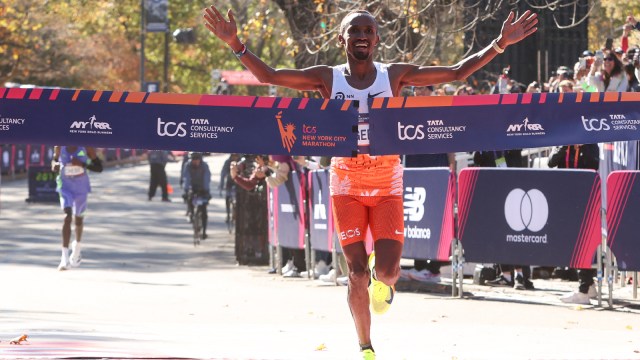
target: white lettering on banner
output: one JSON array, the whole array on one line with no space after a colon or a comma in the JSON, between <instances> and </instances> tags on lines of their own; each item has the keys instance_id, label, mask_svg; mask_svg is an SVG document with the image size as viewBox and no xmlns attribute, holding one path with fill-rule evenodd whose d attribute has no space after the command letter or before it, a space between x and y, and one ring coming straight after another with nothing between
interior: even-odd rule
<instances>
[{"instance_id":1,"label":"white lettering on banner","mask_svg":"<svg viewBox=\"0 0 640 360\"><path fill-rule=\"evenodd\" d=\"M418 126L410 125L404 125L400 122L398 122L398 138L403 141L408 140L420 140L424 139L425 135L423 130L425 125L416 125Z\"/></svg>"},{"instance_id":2,"label":"white lettering on banner","mask_svg":"<svg viewBox=\"0 0 640 360\"><path fill-rule=\"evenodd\" d=\"M506 132L508 136L520 136L545 135L545 131L541 124L534 123L530 123L527 116L522 122L523 123L510 124L507 128Z\"/></svg>"},{"instance_id":3,"label":"white lettering on banner","mask_svg":"<svg viewBox=\"0 0 640 360\"><path fill-rule=\"evenodd\" d=\"M295 205L291 204L281 204L281 212L284 213L295 213Z\"/></svg>"},{"instance_id":4,"label":"white lettering on banner","mask_svg":"<svg viewBox=\"0 0 640 360\"><path fill-rule=\"evenodd\" d=\"M426 199L426 189L422 187L406 187L404 196L405 200L404 203L404 207L405 221L420 222L424 216L425 210L424 204Z\"/></svg>"},{"instance_id":5,"label":"white lettering on banner","mask_svg":"<svg viewBox=\"0 0 640 360\"><path fill-rule=\"evenodd\" d=\"M352 238L356 236L360 236L361 234L361 232L359 228L354 228L356 229L351 229L344 231L340 232L338 235L341 241L342 240L346 240Z\"/></svg>"},{"instance_id":6,"label":"white lettering on banner","mask_svg":"<svg viewBox=\"0 0 640 360\"><path fill-rule=\"evenodd\" d=\"M532 189L526 192L523 189L517 188L509 192L505 201L504 210L506 222L512 230L520 232L526 230L533 232L539 232L546 226L549 212L549 208L547 200L544 194L539 189ZM547 244L547 234L539 235L513 234L506 234L506 242Z\"/></svg>"},{"instance_id":7,"label":"white lettering on banner","mask_svg":"<svg viewBox=\"0 0 640 360\"><path fill-rule=\"evenodd\" d=\"M74 121L70 126L70 133L87 134L99 134L108 135L112 134L112 130L108 122L101 122L97 121L96 115L92 115L89 119L89 121Z\"/></svg>"},{"instance_id":8,"label":"white lettering on banner","mask_svg":"<svg viewBox=\"0 0 640 360\"><path fill-rule=\"evenodd\" d=\"M184 122L177 123L175 122L168 122L162 121L162 119L158 116L157 125L157 134L160 136L176 137L175 136L181 137L185 137L187 133L185 126L188 125Z\"/></svg>"},{"instance_id":9,"label":"white lettering on banner","mask_svg":"<svg viewBox=\"0 0 640 360\"><path fill-rule=\"evenodd\" d=\"M431 235L431 231L430 228L419 228L416 226L410 227L412 226L407 226L404 231L404 234L405 238L416 239L430 239Z\"/></svg>"},{"instance_id":10,"label":"white lettering on banner","mask_svg":"<svg viewBox=\"0 0 640 360\"><path fill-rule=\"evenodd\" d=\"M24 125L25 121L25 119L21 118L17 118L1 117L0 115L0 131L8 131L11 129L11 125Z\"/></svg>"},{"instance_id":11,"label":"white lettering on banner","mask_svg":"<svg viewBox=\"0 0 640 360\"><path fill-rule=\"evenodd\" d=\"M606 131L610 130L610 127L608 123L607 124L607 119L601 118L603 119L589 119L582 116L582 122L583 126L586 131Z\"/></svg>"}]
</instances>

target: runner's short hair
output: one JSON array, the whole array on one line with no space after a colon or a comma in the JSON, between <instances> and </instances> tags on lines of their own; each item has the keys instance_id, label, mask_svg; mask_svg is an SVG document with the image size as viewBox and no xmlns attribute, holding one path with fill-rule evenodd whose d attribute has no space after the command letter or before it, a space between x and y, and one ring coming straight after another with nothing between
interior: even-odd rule
<instances>
[{"instance_id":1,"label":"runner's short hair","mask_svg":"<svg viewBox=\"0 0 640 360\"><path fill-rule=\"evenodd\" d=\"M374 21L376 25L376 33L378 29L378 25L377 22L374 17L369 11L365 10L356 10L349 12L342 20L340 26L340 35L342 35L344 30L346 27L348 22L347 22L351 17L359 15L365 15L371 17Z\"/></svg>"}]
</instances>

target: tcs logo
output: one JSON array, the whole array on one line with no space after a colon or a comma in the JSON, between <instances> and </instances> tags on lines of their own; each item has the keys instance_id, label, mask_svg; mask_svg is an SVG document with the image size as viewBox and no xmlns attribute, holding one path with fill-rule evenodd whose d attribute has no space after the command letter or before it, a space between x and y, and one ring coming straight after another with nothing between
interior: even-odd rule
<instances>
[{"instance_id":1,"label":"tcs logo","mask_svg":"<svg viewBox=\"0 0 640 360\"><path fill-rule=\"evenodd\" d=\"M186 128L185 130L186 123L182 122L178 123L174 122L165 122L158 118L157 123L157 134L160 136L165 136L172 137L176 136L181 137L185 137L187 133Z\"/></svg>"},{"instance_id":2,"label":"tcs logo","mask_svg":"<svg viewBox=\"0 0 640 360\"><path fill-rule=\"evenodd\" d=\"M586 131L606 131L610 130L610 126L607 122L607 119L601 118L603 119L589 119L582 116L582 120L583 126Z\"/></svg>"},{"instance_id":3,"label":"tcs logo","mask_svg":"<svg viewBox=\"0 0 640 360\"><path fill-rule=\"evenodd\" d=\"M420 140L424 139L425 135L423 130L425 125L416 125L418 126L410 125L404 125L398 121L398 138L401 140Z\"/></svg>"}]
</instances>

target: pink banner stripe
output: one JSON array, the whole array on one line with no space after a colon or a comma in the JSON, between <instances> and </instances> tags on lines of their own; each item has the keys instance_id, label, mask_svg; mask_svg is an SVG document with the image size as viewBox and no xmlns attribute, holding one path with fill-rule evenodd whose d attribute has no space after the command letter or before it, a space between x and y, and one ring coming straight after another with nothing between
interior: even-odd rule
<instances>
[{"instance_id":1,"label":"pink banner stripe","mask_svg":"<svg viewBox=\"0 0 640 360\"><path fill-rule=\"evenodd\" d=\"M625 187L628 181L627 173L622 172L618 173L613 173L609 176L612 181L611 188L607 188L608 196L611 200L611 204L608 205L607 216L607 227L609 230L607 239L607 243L610 244L614 240L617 229L617 225L620 221L621 215L621 204L625 194Z\"/></svg>"},{"instance_id":2,"label":"pink banner stripe","mask_svg":"<svg viewBox=\"0 0 640 360\"><path fill-rule=\"evenodd\" d=\"M60 90L58 89L54 89L51 93L49 100L53 101L57 100L57 98L59 94Z\"/></svg>"},{"instance_id":3,"label":"pink banner stripe","mask_svg":"<svg viewBox=\"0 0 640 360\"><path fill-rule=\"evenodd\" d=\"M532 100L532 93L525 93L523 94L522 95L522 99L521 104L530 104Z\"/></svg>"},{"instance_id":4,"label":"pink banner stripe","mask_svg":"<svg viewBox=\"0 0 640 360\"><path fill-rule=\"evenodd\" d=\"M488 95L476 95L472 96L457 96L453 98L452 106L467 106L488 105L498 105L500 101L500 96Z\"/></svg>"},{"instance_id":5,"label":"pink banner stripe","mask_svg":"<svg viewBox=\"0 0 640 360\"><path fill-rule=\"evenodd\" d=\"M586 262L590 266L592 259L584 260L589 257L589 251L592 246L593 238L592 240L593 234L595 218L599 213L600 207L598 206L600 198L600 188L599 177L596 175L592 188L581 228L581 234L578 239L578 251L574 266L580 268L584 268Z\"/></svg>"},{"instance_id":6,"label":"pink banner stripe","mask_svg":"<svg viewBox=\"0 0 640 360\"><path fill-rule=\"evenodd\" d=\"M280 109L288 109L292 101L292 98L281 98L279 103L277 107Z\"/></svg>"},{"instance_id":7,"label":"pink banner stripe","mask_svg":"<svg viewBox=\"0 0 640 360\"><path fill-rule=\"evenodd\" d=\"M299 110L304 110L306 107L309 101L309 98L302 98L298 107Z\"/></svg>"},{"instance_id":8,"label":"pink banner stripe","mask_svg":"<svg viewBox=\"0 0 640 360\"><path fill-rule=\"evenodd\" d=\"M581 249L584 239L586 231L586 219L588 216L587 214L590 209L591 193L589 199L589 200L585 209L585 214L584 212L583 217L577 237L575 241L573 253L572 252L571 264L575 265L580 257Z\"/></svg>"},{"instance_id":9,"label":"pink banner stripe","mask_svg":"<svg viewBox=\"0 0 640 360\"><path fill-rule=\"evenodd\" d=\"M10 88L8 91L6 98L9 99L22 99L25 97L27 90L26 88Z\"/></svg>"},{"instance_id":10,"label":"pink banner stripe","mask_svg":"<svg viewBox=\"0 0 640 360\"><path fill-rule=\"evenodd\" d=\"M459 201L460 210L459 215L459 239L463 238L464 231L466 224L467 219L469 215L469 211L473 194L475 190L475 187L478 175L478 170L468 170L469 175L467 180L466 178L462 183L461 198Z\"/></svg>"},{"instance_id":11,"label":"pink banner stripe","mask_svg":"<svg viewBox=\"0 0 640 360\"><path fill-rule=\"evenodd\" d=\"M453 218L453 211L455 184L455 176L451 172L449 179L448 188L446 198L446 203L444 211L442 226L438 250L437 253L437 260L445 261L448 260L450 252L451 244L454 235Z\"/></svg>"},{"instance_id":12,"label":"pink banner stripe","mask_svg":"<svg viewBox=\"0 0 640 360\"><path fill-rule=\"evenodd\" d=\"M608 223L610 231L608 235L607 241L610 247L612 246L623 215L625 211L633 185L635 181L636 177L636 173L627 172L620 174L621 179L622 179L620 187L622 191L617 201L616 217L614 218L610 228Z\"/></svg>"},{"instance_id":13,"label":"pink banner stripe","mask_svg":"<svg viewBox=\"0 0 640 360\"><path fill-rule=\"evenodd\" d=\"M33 89L32 89L30 94L29 97L30 100L39 100L42 94L43 90L42 88L35 88Z\"/></svg>"},{"instance_id":14,"label":"pink banner stripe","mask_svg":"<svg viewBox=\"0 0 640 360\"><path fill-rule=\"evenodd\" d=\"M304 181L304 176L300 176L296 173L296 177L300 180L298 205L299 209L299 234L298 232L299 240L299 245L300 249L304 249L305 245L305 224L306 208L304 207L306 182Z\"/></svg>"},{"instance_id":15,"label":"pink banner stripe","mask_svg":"<svg viewBox=\"0 0 640 360\"><path fill-rule=\"evenodd\" d=\"M501 101L501 104L506 105L508 104L509 105L517 104L518 96L518 94L505 94L500 96L502 97Z\"/></svg>"},{"instance_id":16,"label":"pink banner stripe","mask_svg":"<svg viewBox=\"0 0 640 360\"><path fill-rule=\"evenodd\" d=\"M606 219L607 217L607 228L608 230L607 243L610 247L611 242L614 240L616 231L616 226L619 221L620 215L620 206L624 191L625 173L613 173L610 174L607 186L607 192L608 202Z\"/></svg>"},{"instance_id":17,"label":"pink banner stripe","mask_svg":"<svg viewBox=\"0 0 640 360\"><path fill-rule=\"evenodd\" d=\"M5 93L7 89L5 88L0 88L0 98L4 98Z\"/></svg>"},{"instance_id":18,"label":"pink banner stripe","mask_svg":"<svg viewBox=\"0 0 640 360\"><path fill-rule=\"evenodd\" d=\"M539 103L542 104L546 103L546 101L547 93L541 93L540 96Z\"/></svg>"},{"instance_id":19,"label":"pink banner stripe","mask_svg":"<svg viewBox=\"0 0 640 360\"><path fill-rule=\"evenodd\" d=\"M273 108L276 98L272 97L258 97L258 98L254 106L256 108Z\"/></svg>"},{"instance_id":20,"label":"pink banner stripe","mask_svg":"<svg viewBox=\"0 0 640 360\"><path fill-rule=\"evenodd\" d=\"M227 96L207 95L203 95L200 100L198 105L209 106L234 107L243 107L250 108L256 98L252 96Z\"/></svg>"}]
</instances>

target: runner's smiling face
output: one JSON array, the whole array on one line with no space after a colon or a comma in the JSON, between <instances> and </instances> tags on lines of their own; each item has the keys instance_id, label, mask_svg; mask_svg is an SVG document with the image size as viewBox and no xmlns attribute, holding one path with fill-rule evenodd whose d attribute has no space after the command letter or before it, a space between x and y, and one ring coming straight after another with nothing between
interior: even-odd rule
<instances>
[{"instance_id":1,"label":"runner's smiling face","mask_svg":"<svg viewBox=\"0 0 640 360\"><path fill-rule=\"evenodd\" d=\"M352 57L361 61L367 60L372 58L375 48L379 42L379 37L377 31L377 24L375 20L371 15L363 13L357 13L349 16L343 20L344 27L339 38L340 44L344 46L348 57Z\"/></svg>"}]
</instances>

